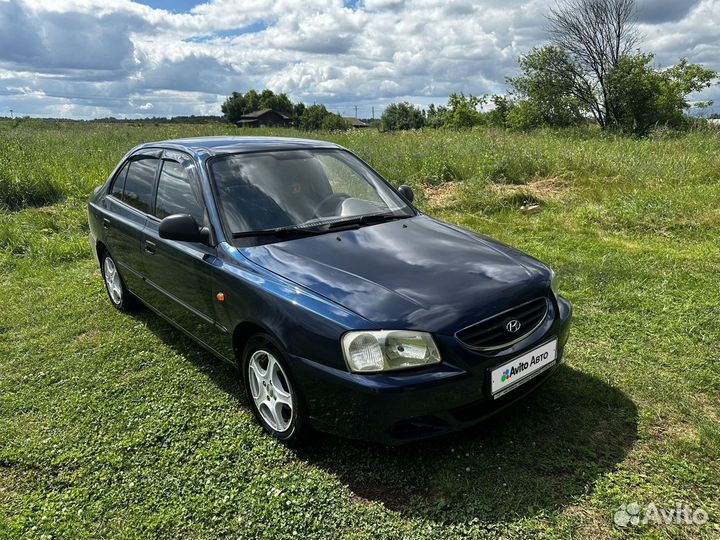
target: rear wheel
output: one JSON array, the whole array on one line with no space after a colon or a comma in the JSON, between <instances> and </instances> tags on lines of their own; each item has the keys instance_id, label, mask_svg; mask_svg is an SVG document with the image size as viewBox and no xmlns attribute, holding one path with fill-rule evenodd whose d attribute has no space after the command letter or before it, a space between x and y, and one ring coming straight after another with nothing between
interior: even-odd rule
<instances>
[{"instance_id":1,"label":"rear wheel","mask_svg":"<svg viewBox=\"0 0 720 540\"><path fill-rule=\"evenodd\" d=\"M248 341L243 354L242 370L246 389L252 410L261 426L272 436L289 445L295 445L305 438L307 430L307 424L305 412L297 387L293 382L289 373L285 356L269 335L257 334Z\"/></svg>"},{"instance_id":2,"label":"rear wheel","mask_svg":"<svg viewBox=\"0 0 720 540\"><path fill-rule=\"evenodd\" d=\"M113 306L117 309L124 312L130 311L137 307L137 300L135 296L127 290L119 273L116 263L109 254L105 253L102 257L101 264L101 270L107 292Z\"/></svg>"}]
</instances>

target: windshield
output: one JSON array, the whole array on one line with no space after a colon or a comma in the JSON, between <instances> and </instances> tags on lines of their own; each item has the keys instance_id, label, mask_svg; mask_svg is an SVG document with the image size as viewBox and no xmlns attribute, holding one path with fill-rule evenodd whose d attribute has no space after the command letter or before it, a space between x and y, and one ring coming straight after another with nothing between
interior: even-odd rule
<instances>
[{"instance_id":1,"label":"windshield","mask_svg":"<svg viewBox=\"0 0 720 540\"><path fill-rule=\"evenodd\" d=\"M347 151L312 149L228 155L210 161L210 169L221 213L231 235L284 228L319 227L369 216L404 217L414 215L414 211L367 166Z\"/></svg>"}]
</instances>

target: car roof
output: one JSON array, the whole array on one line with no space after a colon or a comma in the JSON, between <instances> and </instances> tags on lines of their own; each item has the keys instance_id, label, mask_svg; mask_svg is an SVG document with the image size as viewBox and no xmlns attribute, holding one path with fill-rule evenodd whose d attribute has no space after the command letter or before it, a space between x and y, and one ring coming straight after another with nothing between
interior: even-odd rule
<instances>
[{"instance_id":1,"label":"car roof","mask_svg":"<svg viewBox=\"0 0 720 540\"><path fill-rule=\"evenodd\" d=\"M153 142L140 145L137 149L162 147L183 150L196 154L205 153L211 155L217 155L268 150L282 150L320 148L340 148L339 145L326 141L285 137L235 136L209 136L203 137L177 139Z\"/></svg>"}]
</instances>

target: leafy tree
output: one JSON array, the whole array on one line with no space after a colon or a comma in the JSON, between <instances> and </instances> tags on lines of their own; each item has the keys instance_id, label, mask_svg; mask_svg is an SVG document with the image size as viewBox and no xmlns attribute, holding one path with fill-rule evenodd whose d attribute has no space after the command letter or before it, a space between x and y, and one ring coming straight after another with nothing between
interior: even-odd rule
<instances>
[{"instance_id":1,"label":"leafy tree","mask_svg":"<svg viewBox=\"0 0 720 540\"><path fill-rule=\"evenodd\" d=\"M654 55L644 54L622 57L614 70L608 74L608 94L614 105L615 122L621 131L638 135L646 135L655 125L663 125L675 128L683 128L689 126L689 118L682 112L691 107L686 98L690 93L699 91L710 85L716 76L715 72L698 65L689 63L684 58L676 65L666 70L655 69L651 64Z\"/></svg>"},{"instance_id":2,"label":"leafy tree","mask_svg":"<svg viewBox=\"0 0 720 540\"><path fill-rule=\"evenodd\" d=\"M348 124L343 118L336 114L329 112L324 105L313 105L305 108L298 120L298 125L300 129L308 131L317 130L344 130L348 128Z\"/></svg>"},{"instance_id":3,"label":"leafy tree","mask_svg":"<svg viewBox=\"0 0 720 540\"><path fill-rule=\"evenodd\" d=\"M453 93L449 96L446 126L457 129L462 128L467 128L484 123L484 116L479 110L486 102L486 98L474 96L470 93L467 97L462 93Z\"/></svg>"},{"instance_id":4,"label":"leafy tree","mask_svg":"<svg viewBox=\"0 0 720 540\"><path fill-rule=\"evenodd\" d=\"M260 109L260 96L256 90L252 89L244 95L245 105L245 110L243 114L246 114Z\"/></svg>"},{"instance_id":5,"label":"leafy tree","mask_svg":"<svg viewBox=\"0 0 720 540\"><path fill-rule=\"evenodd\" d=\"M298 127L303 130L309 131L314 130L318 130L322 128L322 123L325 116L329 113L323 105L311 105L313 106L306 107L301 115L298 119Z\"/></svg>"},{"instance_id":6,"label":"leafy tree","mask_svg":"<svg viewBox=\"0 0 720 540\"><path fill-rule=\"evenodd\" d=\"M506 126L512 130L520 130L524 131L540 127L547 125L542 113L535 105L532 100L521 100L514 104L508 111L506 117Z\"/></svg>"},{"instance_id":7,"label":"leafy tree","mask_svg":"<svg viewBox=\"0 0 720 540\"><path fill-rule=\"evenodd\" d=\"M222 112L229 122L234 123L238 121L242 115L262 109L270 109L292 116L295 107L286 94L276 94L267 88L260 93L253 89L243 94L234 91L226 100L221 107Z\"/></svg>"},{"instance_id":8,"label":"leafy tree","mask_svg":"<svg viewBox=\"0 0 720 540\"><path fill-rule=\"evenodd\" d=\"M293 110L293 117L297 119L298 118L304 113L306 106L302 103L298 103L294 105Z\"/></svg>"},{"instance_id":9,"label":"leafy tree","mask_svg":"<svg viewBox=\"0 0 720 540\"><path fill-rule=\"evenodd\" d=\"M265 109L272 109L292 117L294 108L293 104L285 93L277 94L273 93L270 89L264 89L260 95L258 107L254 110Z\"/></svg>"},{"instance_id":10,"label":"leafy tree","mask_svg":"<svg viewBox=\"0 0 720 540\"><path fill-rule=\"evenodd\" d=\"M508 96L498 95L493 95L490 99L494 106L494 108L486 113L486 120L489 125L497 127L507 127L507 118L514 105L512 101Z\"/></svg>"},{"instance_id":11,"label":"leafy tree","mask_svg":"<svg viewBox=\"0 0 720 540\"><path fill-rule=\"evenodd\" d=\"M536 48L520 58L521 76L507 80L521 100L522 109L508 112L508 121L517 127L543 125L562 127L582 122L585 115L591 115L602 128L643 135L654 125L661 124L677 127L688 125L683 112L689 107L687 96L710 85L717 74L713 71L683 60L670 69L661 70L651 65L653 56L632 51L637 39L637 30L634 20L635 0L567 0L553 9L549 16L552 44L541 48Z\"/></svg>"},{"instance_id":12,"label":"leafy tree","mask_svg":"<svg viewBox=\"0 0 720 540\"><path fill-rule=\"evenodd\" d=\"M234 92L224 101L221 107L221 111L229 123L236 123L245 112L246 108L245 99L242 93Z\"/></svg>"},{"instance_id":13,"label":"leafy tree","mask_svg":"<svg viewBox=\"0 0 720 540\"><path fill-rule=\"evenodd\" d=\"M436 107L434 104L430 104L426 112L426 118L425 125L429 127L436 128L442 127L446 124L448 111L447 107L441 105Z\"/></svg>"},{"instance_id":14,"label":"leafy tree","mask_svg":"<svg viewBox=\"0 0 720 540\"><path fill-rule=\"evenodd\" d=\"M328 131L346 131L349 127L349 123L343 118L339 115L333 113L329 113L323 118L322 125L322 129Z\"/></svg>"},{"instance_id":15,"label":"leafy tree","mask_svg":"<svg viewBox=\"0 0 720 540\"><path fill-rule=\"evenodd\" d=\"M407 102L389 104L383 113L381 119L381 126L382 130L387 131L415 129L422 128L425 124L425 117L422 111L418 108Z\"/></svg>"},{"instance_id":16,"label":"leafy tree","mask_svg":"<svg viewBox=\"0 0 720 540\"><path fill-rule=\"evenodd\" d=\"M615 120L615 104L611 97L607 87L609 73L616 68L621 58L631 52L638 39L637 25L635 21L635 0L567 0L563 3L550 10L549 20L551 38L555 49L563 52L565 65L557 66L564 69L558 75L572 82L572 96L586 106L602 128L612 127Z\"/></svg>"},{"instance_id":17,"label":"leafy tree","mask_svg":"<svg viewBox=\"0 0 720 540\"><path fill-rule=\"evenodd\" d=\"M449 97L447 106L436 106L432 103L425 113L425 125L432 128L447 127L458 129L467 128L486 123L486 115L479 110L488 100L484 97L480 97L470 94L466 96L464 93L452 93Z\"/></svg>"},{"instance_id":18,"label":"leafy tree","mask_svg":"<svg viewBox=\"0 0 720 540\"><path fill-rule=\"evenodd\" d=\"M582 111L594 111L596 107L595 98L588 98L592 91L565 50L553 46L533 49L519 60L522 76L507 79L509 83L515 90L516 94L528 101L522 112L523 117L528 117L531 106L534 110L531 115L534 123L539 120L541 124L556 127L566 127L582 122Z\"/></svg>"}]
</instances>

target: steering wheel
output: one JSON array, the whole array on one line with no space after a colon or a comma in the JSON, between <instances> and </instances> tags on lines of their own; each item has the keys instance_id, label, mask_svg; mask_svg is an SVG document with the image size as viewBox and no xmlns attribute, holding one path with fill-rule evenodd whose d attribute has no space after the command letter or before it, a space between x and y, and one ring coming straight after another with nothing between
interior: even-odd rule
<instances>
[{"instance_id":1,"label":"steering wheel","mask_svg":"<svg viewBox=\"0 0 720 540\"><path fill-rule=\"evenodd\" d=\"M346 194L342 193L332 193L321 200L313 209L313 215L317 217L328 217L333 216L344 199L350 197Z\"/></svg>"}]
</instances>

